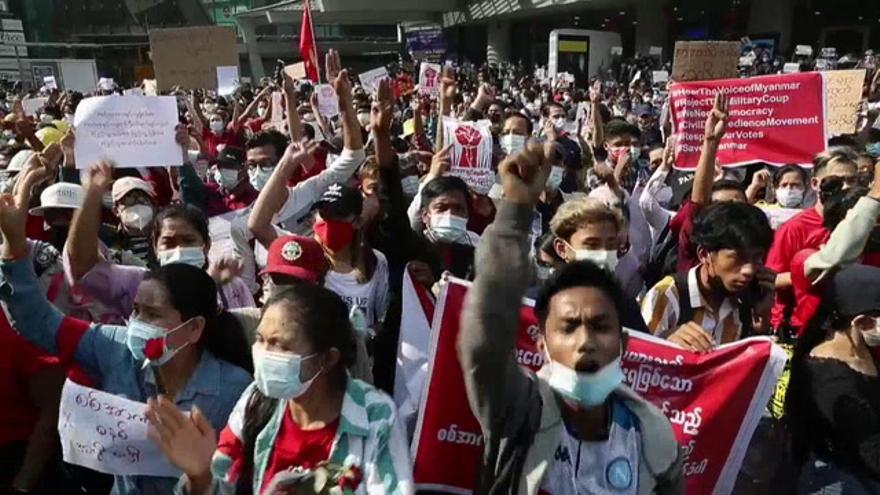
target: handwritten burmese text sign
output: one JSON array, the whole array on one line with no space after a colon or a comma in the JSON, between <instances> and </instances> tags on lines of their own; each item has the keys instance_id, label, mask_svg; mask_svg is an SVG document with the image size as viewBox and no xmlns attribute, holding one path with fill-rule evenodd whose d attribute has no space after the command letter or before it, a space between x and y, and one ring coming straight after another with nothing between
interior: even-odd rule
<instances>
[{"instance_id":1,"label":"handwritten burmese text sign","mask_svg":"<svg viewBox=\"0 0 880 495\"><path fill-rule=\"evenodd\" d=\"M673 61L672 78L676 81L704 81L718 79L735 78L737 74L737 65L741 52L740 42L709 41L680 41L675 44Z\"/></svg>"},{"instance_id":2,"label":"handwritten burmese text sign","mask_svg":"<svg viewBox=\"0 0 880 495\"><path fill-rule=\"evenodd\" d=\"M84 99L77 108L74 120L77 133L74 151L77 167L82 168L101 160L111 161L118 167L178 166L182 164L181 147L175 143L175 129L178 122L177 101L175 97L139 96L102 96Z\"/></svg>"},{"instance_id":3,"label":"handwritten burmese text sign","mask_svg":"<svg viewBox=\"0 0 880 495\"><path fill-rule=\"evenodd\" d=\"M64 461L112 475L135 475L169 477L178 477L181 473L169 463L154 442L148 438L148 422L145 416L146 404L133 401L80 385L68 380L63 387L59 415L58 430L61 441Z\"/></svg>"},{"instance_id":4,"label":"handwritten burmese text sign","mask_svg":"<svg viewBox=\"0 0 880 495\"><path fill-rule=\"evenodd\" d=\"M235 31L231 28L215 26L194 27L150 30L149 34L152 59L159 91L167 91L176 86L186 89L214 88L217 83L217 66L238 66L238 56Z\"/></svg>"},{"instance_id":5,"label":"handwritten burmese text sign","mask_svg":"<svg viewBox=\"0 0 880 495\"><path fill-rule=\"evenodd\" d=\"M718 347L712 352L698 356L652 336L630 331L627 346L622 362L626 384L664 412L669 419L683 452L687 493L727 493L731 491L750 440L785 363L785 353L768 339L757 337ZM434 313L427 383L423 394L413 441L414 479L419 488L461 493L471 491L483 445L481 427L469 409L462 372L456 349L461 310L468 287L467 283L453 279L442 288ZM525 301L521 308L521 321L515 354L517 363L534 372L543 365L544 360L536 345L540 336L536 319L530 302Z\"/></svg>"},{"instance_id":6,"label":"handwritten burmese text sign","mask_svg":"<svg viewBox=\"0 0 880 495\"><path fill-rule=\"evenodd\" d=\"M830 71L820 73L825 80L826 100L826 119L829 135L833 136L837 135L854 133L856 129L859 106L862 96L862 91L865 79L865 69Z\"/></svg>"},{"instance_id":7,"label":"handwritten burmese text sign","mask_svg":"<svg viewBox=\"0 0 880 495\"><path fill-rule=\"evenodd\" d=\"M675 164L678 169L695 169L699 159L707 116L711 112L716 94L720 93L728 96L729 104L727 131L720 143L717 158L719 163L728 167L759 161L780 165L794 163L810 166L814 154L825 150L826 134L822 76L815 72L748 78L674 84L669 91L674 132L678 135Z\"/></svg>"}]
</instances>

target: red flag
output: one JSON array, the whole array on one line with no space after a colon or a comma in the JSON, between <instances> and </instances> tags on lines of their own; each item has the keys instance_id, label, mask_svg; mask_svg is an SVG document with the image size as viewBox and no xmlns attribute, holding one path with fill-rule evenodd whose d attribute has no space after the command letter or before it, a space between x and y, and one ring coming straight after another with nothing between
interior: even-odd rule
<instances>
[{"instance_id":1,"label":"red flag","mask_svg":"<svg viewBox=\"0 0 880 495\"><path fill-rule=\"evenodd\" d=\"M299 50L304 63L307 77L314 82L319 83L319 76L317 46L314 34L310 6L310 2L307 0L304 3L304 9L301 24L300 41Z\"/></svg>"}]
</instances>

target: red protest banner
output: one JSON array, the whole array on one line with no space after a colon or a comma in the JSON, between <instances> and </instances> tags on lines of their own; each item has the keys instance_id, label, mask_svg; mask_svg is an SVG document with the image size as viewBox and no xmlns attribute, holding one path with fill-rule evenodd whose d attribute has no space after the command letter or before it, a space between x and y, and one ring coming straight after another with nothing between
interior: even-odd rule
<instances>
[{"instance_id":1,"label":"red protest banner","mask_svg":"<svg viewBox=\"0 0 880 495\"><path fill-rule=\"evenodd\" d=\"M692 169L696 167L699 159L706 118L713 106L715 94L719 92L729 97L729 115L727 131L720 144L717 159L725 167L760 161L778 165L793 163L810 166L814 155L824 150L826 145L825 109L822 76L818 73L797 73L752 78L694 82L674 84L670 89L670 103L674 132L678 137L675 163L677 168Z\"/></svg>"},{"instance_id":2,"label":"red protest banner","mask_svg":"<svg viewBox=\"0 0 880 495\"><path fill-rule=\"evenodd\" d=\"M669 418L685 455L684 471L687 493L729 493L733 487L748 444L786 361L785 353L768 339L757 337L719 347L711 353L700 355L683 350L663 340L629 331L629 340L623 361L625 378L629 386L660 408ZM434 314L428 374L413 441L414 479L418 489L468 493L472 490L482 446L481 428L468 407L462 372L456 351L460 314L467 288L467 283L453 279L442 288ZM530 304L527 300L522 306L520 332L516 352L518 363L535 371L543 364L543 357L536 351L537 323Z\"/></svg>"}]
</instances>

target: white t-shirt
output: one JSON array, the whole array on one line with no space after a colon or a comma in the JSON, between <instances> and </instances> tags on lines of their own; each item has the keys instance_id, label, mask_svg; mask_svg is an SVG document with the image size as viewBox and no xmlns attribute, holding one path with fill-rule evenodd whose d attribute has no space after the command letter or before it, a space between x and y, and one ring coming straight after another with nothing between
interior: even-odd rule
<instances>
[{"instance_id":1,"label":"white t-shirt","mask_svg":"<svg viewBox=\"0 0 880 495\"><path fill-rule=\"evenodd\" d=\"M539 492L551 495L580 495L584 494L599 495L635 495L638 491L638 470L640 455L640 439L631 414L623 405L615 404L614 419L611 426L608 439L604 441L582 441L572 435L565 427L561 428L560 441L551 464L543 478Z\"/></svg>"},{"instance_id":2,"label":"white t-shirt","mask_svg":"<svg viewBox=\"0 0 880 495\"><path fill-rule=\"evenodd\" d=\"M379 322L383 320L388 306L388 293L389 289L388 282L389 272L387 259L380 251L373 250L377 260L376 268L372 278L363 284L357 282L354 271L344 274L336 272L331 269L326 275L325 286L340 296L346 303L350 311L355 307L359 308L365 316L367 327L372 328Z\"/></svg>"}]
</instances>

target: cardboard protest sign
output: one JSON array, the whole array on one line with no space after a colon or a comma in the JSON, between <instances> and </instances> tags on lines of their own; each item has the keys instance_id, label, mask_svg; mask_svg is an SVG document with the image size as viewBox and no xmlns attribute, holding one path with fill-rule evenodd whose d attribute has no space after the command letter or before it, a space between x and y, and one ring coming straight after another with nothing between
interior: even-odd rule
<instances>
[{"instance_id":1,"label":"cardboard protest sign","mask_svg":"<svg viewBox=\"0 0 880 495\"><path fill-rule=\"evenodd\" d=\"M183 164L181 147L175 141L175 129L178 123L177 98L170 96L102 96L83 99L78 106L73 120L77 133L74 152L78 169L103 160L112 161L115 167L126 167L177 166Z\"/></svg>"},{"instance_id":2,"label":"cardboard protest sign","mask_svg":"<svg viewBox=\"0 0 880 495\"><path fill-rule=\"evenodd\" d=\"M305 62L300 62L298 63L292 64L284 67L284 72L291 78L295 80L307 79L306 73Z\"/></svg>"},{"instance_id":3,"label":"cardboard protest sign","mask_svg":"<svg viewBox=\"0 0 880 495\"><path fill-rule=\"evenodd\" d=\"M855 70L844 70L823 72L822 76L825 82L826 100L826 120L828 134L832 136L855 133L856 129L858 114L866 72L863 68Z\"/></svg>"},{"instance_id":4,"label":"cardboard protest sign","mask_svg":"<svg viewBox=\"0 0 880 495\"><path fill-rule=\"evenodd\" d=\"M48 102L48 97L39 97L37 98L27 98L22 100L22 107L25 115L30 116L36 116L40 109L42 109Z\"/></svg>"},{"instance_id":5,"label":"cardboard protest sign","mask_svg":"<svg viewBox=\"0 0 880 495\"><path fill-rule=\"evenodd\" d=\"M187 89L213 88L217 82L216 66L238 66L238 56L235 31L231 28L218 26L194 27L150 30L149 34L152 59L159 91L167 91L176 86Z\"/></svg>"},{"instance_id":6,"label":"cardboard protest sign","mask_svg":"<svg viewBox=\"0 0 880 495\"><path fill-rule=\"evenodd\" d=\"M710 493L723 494L731 492L751 438L785 364L786 354L768 338L758 337L720 346L705 354L692 353L653 336L630 331L626 351L622 359L625 384L667 414L683 452L686 493ZM433 315L427 375L412 446L415 488L460 493L473 491L483 445L482 429L469 408L462 371L456 348L461 312L468 286L467 282L451 279L441 290ZM521 366L535 372L545 360L536 345L539 335L536 319L530 301L524 301L520 311L521 321L515 356ZM606 466L596 467L607 472Z\"/></svg>"},{"instance_id":7,"label":"cardboard protest sign","mask_svg":"<svg viewBox=\"0 0 880 495\"><path fill-rule=\"evenodd\" d=\"M478 193L486 194L494 182L494 173L491 167L492 163L493 141L491 130L491 122L487 120L472 122L459 121L449 117L444 116L442 121L443 133L443 143L453 143L450 174L461 178Z\"/></svg>"},{"instance_id":8,"label":"cardboard protest sign","mask_svg":"<svg viewBox=\"0 0 880 495\"><path fill-rule=\"evenodd\" d=\"M65 462L108 474L123 476L140 476L179 477L181 472L170 464L155 443L148 438L149 423L144 414L147 408L146 404L133 401L80 385L68 380L62 390L58 422L58 430Z\"/></svg>"},{"instance_id":9,"label":"cardboard protest sign","mask_svg":"<svg viewBox=\"0 0 880 495\"><path fill-rule=\"evenodd\" d=\"M339 100L332 86L328 84L322 84L315 87L318 103L318 111L325 117L330 118L339 115Z\"/></svg>"},{"instance_id":10,"label":"cardboard protest sign","mask_svg":"<svg viewBox=\"0 0 880 495\"><path fill-rule=\"evenodd\" d=\"M359 74L358 78L366 91L371 94L377 91L379 83L382 79L388 78L388 73L386 67L378 67L380 68L373 69L364 73Z\"/></svg>"},{"instance_id":11,"label":"cardboard protest sign","mask_svg":"<svg viewBox=\"0 0 880 495\"><path fill-rule=\"evenodd\" d=\"M217 80L218 95L223 96L227 96L231 95L236 91L240 84L239 75L239 69L237 65L233 66L219 66L216 68Z\"/></svg>"},{"instance_id":12,"label":"cardboard protest sign","mask_svg":"<svg viewBox=\"0 0 880 495\"><path fill-rule=\"evenodd\" d=\"M793 163L811 166L814 155L825 149L826 139L822 76L816 72L750 78L674 84L670 90L670 108L672 113L673 131L678 135L675 164L677 168L691 169L696 167L700 154L706 118L713 106L715 94L719 91L729 96L729 114L727 130L720 143L717 159L722 166L734 166L760 161L780 165Z\"/></svg>"},{"instance_id":13,"label":"cardboard protest sign","mask_svg":"<svg viewBox=\"0 0 880 495\"><path fill-rule=\"evenodd\" d=\"M742 51L739 42L706 41L680 41L675 44L673 60L672 78L676 81L701 81L732 78L737 77L737 64Z\"/></svg>"},{"instance_id":14,"label":"cardboard protest sign","mask_svg":"<svg viewBox=\"0 0 880 495\"><path fill-rule=\"evenodd\" d=\"M439 96L440 88L440 83L442 71L442 66L437 64L422 62L420 66L419 79L419 94L428 95L435 97Z\"/></svg>"}]
</instances>

